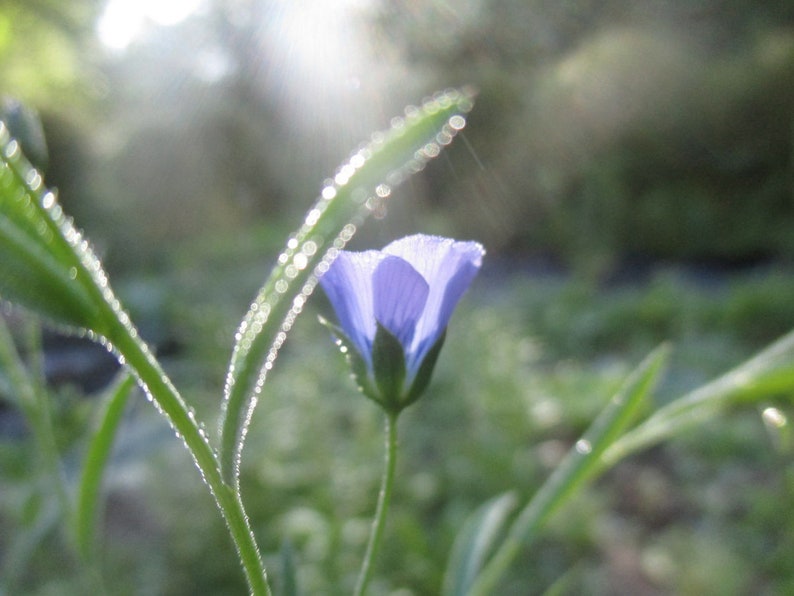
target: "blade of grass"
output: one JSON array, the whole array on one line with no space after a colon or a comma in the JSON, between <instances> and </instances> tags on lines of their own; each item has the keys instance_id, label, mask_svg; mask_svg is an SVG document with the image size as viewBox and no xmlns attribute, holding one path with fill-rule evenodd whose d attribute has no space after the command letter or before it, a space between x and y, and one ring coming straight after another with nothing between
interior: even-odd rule
<instances>
[{"instance_id":1,"label":"blade of grass","mask_svg":"<svg viewBox=\"0 0 794 596\"><path fill-rule=\"evenodd\" d=\"M583 485L605 468L599 463L603 453L631 422L655 384L669 356L669 349L663 345L646 357L627 379L580 440L573 446L564 459L513 522L506 537L477 578L468 594L482 596L496 593L496 586L521 549L535 538L539 530L552 514L560 508Z\"/></svg>"},{"instance_id":2,"label":"blade of grass","mask_svg":"<svg viewBox=\"0 0 794 596\"><path fill-rule=\"evenodd\" d=\"M316 284L317 277L323 273L337 253L352 236L367 214L381 207L393 188L409 175L419 170L446 145L465 124L464 114L472 107L472 93L467 90L449 90L425 101L421 107L406 109L406 118L394 119L390 130L374 135L372 141L357 151L324 186L319 199L308 213L302 226L289 240L276 265L239 326L228 371L221 417L220 460L225 481L236 488L239 475L239 462L246 431L267 372L272 365L293 323Z\"/></svg>"},{"instance_id":3,"label":"blade of grass","mask_svg":"<svg viewBox=\"0 0 794 596\"><path fill-rule=\"evenodd\" d=\"M729 408L738 404L755 402L777 394L794 393L794 332L791 332L751 358L717 379L677 399L663 407L612 444L602 455L603 466L608 467L630 454L658 443L674 435L713 419Z\"/></svg>"},{"instance_id":4,"label":"blade of grass","mask_svg":"<svg viewBox=\"0 0 794 596\"><path fill-rule=\"evenodd\" d=\"M492 550L517 504L517 497L512 491L498 496L481 505L469 518L456 538L448 562L442 588L442 596L465 596Z\"/></svg>"},{"instance_id":5,"label":"blade of grass","mask_svg":"<svg viewBox=\"0 0 794 596\"><path fill-rule=\"evenodd\" d=\"M53 192L46 189L42 177L25 158L17 142L11 138L5 125L0 121L0 255L0 298L16 302L58 323L89 330L103 336L109 322L99 304L114 299L107 285L107 279L99 261L81 234L64 214Z\"/></svg>"},{"instance_id":6,"label":"blade of grass","mask_svg":"<svg viewBox=\"0 0 794 596\"><path fill-rule=\"evenodd\" d=\"M79 486L74 522L77 547L84 561L89 562L94 559L96 543L96 529L99 511L99 496L102 479L110 456L114 440L123 415L128 398L135 384L135 379L133 375L126 373L113 385L105 399L104 407L98 418L99 423L91 439L86 455Z\"/></svg>"}]
</instances>

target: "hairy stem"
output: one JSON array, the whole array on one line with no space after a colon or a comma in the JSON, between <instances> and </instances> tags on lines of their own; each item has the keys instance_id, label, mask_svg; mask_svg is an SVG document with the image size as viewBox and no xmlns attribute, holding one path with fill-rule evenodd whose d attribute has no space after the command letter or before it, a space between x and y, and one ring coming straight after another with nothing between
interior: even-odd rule
<instances>
[{"instance_id":1,"label":"hairy stem","mask_svg":"<svg viewBox=\"0 0 794 596\"><path fill-rule=\"evenodd\" d=\"M118 320L113 327L109 338L130 369L136 374L142 387L169 421L190 452L223 515L241 561L251 593L256 596L270 596L270 591L260 554L239 494L223 481L218 460L205 435L198 425L194 416L145 344L126 326Z\"/></svg>"}]
</instances>

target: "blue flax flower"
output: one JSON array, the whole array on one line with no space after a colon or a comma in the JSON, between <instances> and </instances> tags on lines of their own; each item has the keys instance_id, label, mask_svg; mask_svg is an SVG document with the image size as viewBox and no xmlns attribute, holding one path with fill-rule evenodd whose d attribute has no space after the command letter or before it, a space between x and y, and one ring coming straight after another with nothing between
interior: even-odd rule
<instances>
[{"instance_id":1,"label":"blue flax flower","mask_svg":"<svg viewBox=\"0 0 794 596\"><path fill-rule=\"evenodd\" d=\"M365 394L390 410L399 411L419 397L426 386L443 342L447 325L454 309L479 270L484 252L481 244L419 234L403 238L388 245L381 251L350 252L342 251L319 280L338 317L340 328L332 328L351 361L355 378Z\"/></svg>"}]
</instances>

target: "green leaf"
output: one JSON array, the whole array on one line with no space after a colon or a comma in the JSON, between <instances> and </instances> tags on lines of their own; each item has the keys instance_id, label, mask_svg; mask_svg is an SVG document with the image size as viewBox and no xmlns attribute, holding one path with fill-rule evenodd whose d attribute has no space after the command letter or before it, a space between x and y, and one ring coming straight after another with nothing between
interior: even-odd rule
<instances>
[{"instance_id":1,"label":"green leaf","mask_svg":"<svg viewBox=\"0 0 794 596\"><path fill-rule=\"evenodd\" d=\"M741 404L754 403L781 394L794 395L794 332L791 332L743 363L720 377L669 403L611 445L603 457L604 465L612 465L629 454L656 444L669 437L714 419L729 408Z\"/></svg>"},{"instance_id":2,"label":"green leaf","mask_svg":"<svg viewBox=\"0 0 794 596\"><path fill-rule=\"evenodd\" d=\"M493 594L500 579L522 548L536 537L540 529L552 514L560 509L579 488L605 469L600 457L631 422L654 386L669 356L669 350L665 345L650 354L628 377L618 392L608 403L584 435L570 450L564 459L520 513L511 526L508 534L473 585L470 593L482 596Z\"/></svg>"},{"instance_id":3,"label":"green leaf","mask_svg":"<svg viewBox=\"0 0 794 596\"><path fill-rule=\"evenodd\" d=\"M108 322L101 304L110 297L105 275L98 260L81 234L63 213L54 193L46 189L41 176L26 160L17 141L11 138L5 125L0 121L0 298L23 306L57 323L90 330L102 335L107 330Z\"/></svg>"},{"instance_id":4,"label":"green leaf","mask_svg":"<svg viewBox=\"0 0 794 596\"><path fill-rule=\"evenodd\" d=\"M85 561L90 561L94 556L96 528L99 511L99 497L102 479L118 428L122 419L127 400L135 383L134 377L126 372L110 389L104 399L105 405L98 418L98 425L91 439L85 459L79 486L75 516L75 534L77 538L78 550Z\"/></svg>"},{"instance_id":5,"label":"green leaf","mask_svg":"<svg viewBox=\"0 0 794 596\"><path fill-rule=\"evenodd\" d=\"M379 402L387 410L396 414L402 410L403 406L401 401L406 373L404 348L398 339L382 325L378 321L372 349L373 369L373 374L379 393Z\"/></svg>"},{"instance_id":6,"label":"green leaf","mask_svg":"<svg viewBox=\"0 0 794 596\"><path fill-rule=\"evenodd\" d=\"M221 440L219 451L224 479L235 486L239 475L239 462L246 429L267 372L271 368L290 329L316 284L318 275L325 271L333 258L352 236L369 213L381 210L395 186L420 169L446 145L465 124L464 114L472 108L473 94L468 90L449 90L428 99L419 107L407 108L405 117L393 119L391 129L376 134L343 165L332 180L327 180L317 201L307 214L303 224L289 240L264 286L260 290L238 329L227 377L221 420Z\"/></svg>"},{"instance_id":7,"label":"green leaf","mask_svg":"<svg viewBox=\"0 0 794 596\"><path fill-rule=\"evenodd\" d=\"M504 529L510 514L515 510L517 499L515 493L509 492L494 498L481 505L467 520L456 537L447 565L442 590L442 596L465 596Z\"/></svg>"}]
</instances>

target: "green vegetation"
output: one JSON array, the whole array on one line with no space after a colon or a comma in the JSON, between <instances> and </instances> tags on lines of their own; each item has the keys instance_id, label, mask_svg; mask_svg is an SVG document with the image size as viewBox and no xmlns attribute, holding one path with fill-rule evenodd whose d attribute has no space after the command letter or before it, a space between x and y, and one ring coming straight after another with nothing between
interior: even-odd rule
<instances>
[{"instance_id":1,"label":"green vegetation","mask_svg":"<svg viewBox=\"0 0 794 596\"><path fill-rule=\"evenodd\" d=\"M647 350L662 341L672 341L673 361L657 393L658 406L721 373L794 326L794 305L780 297L794 294L794 276L781 269L704 280L680 270L658 271L649 280L597 288L565 277L509 275L492 279L488 268L457 314L428 396L404 415L397 492L373 586L375 594L406 587L421 595L438 592L452 543L465 518L484 501L510 490L524 500L533 494ZM523 593L539 593L559 580L572 593L656 588L677 593L784 593L793 586L794 570L787 555L794 530L784 514L794 503L790 428L764 424L763 407L747 407L625 461L553 518L542 540L522 554L505 585ZM354 391L343 362L312 313L325 310L319 295L296 325L255 415L245 453L242 485L255 531L261 532L266 562L275 571L282 538L292 543L301 588L307 593L348 593L355 578L378 485L382 442L380 413ZM231 543L182 446L149 407L137 406L128 414L108 479L108 504L102 539L102 565L119 586L143 586L150 592L187 594L198 590L230 595L244 590ZM238 252L230 242L224 258L185 250L170 278L149 280L169 296L159 315L182 350L163 362L201 417L216 411L231 336L247 289L238 280L262 278L262 259L245 259L249 238L238 234ZM26 437L3 441L3 474L10 498L3 498L4 537L24 537L40 501L28 475L31 454ZM68 592L76 569L52 537L51 526L18 567L17 584L32 594L55 588ZM78 437L93 409L65 386L53 403L67 462L86 447ZM789 402L772 400L767 405L791 417Z\"/></svg>"}]
</instances>

